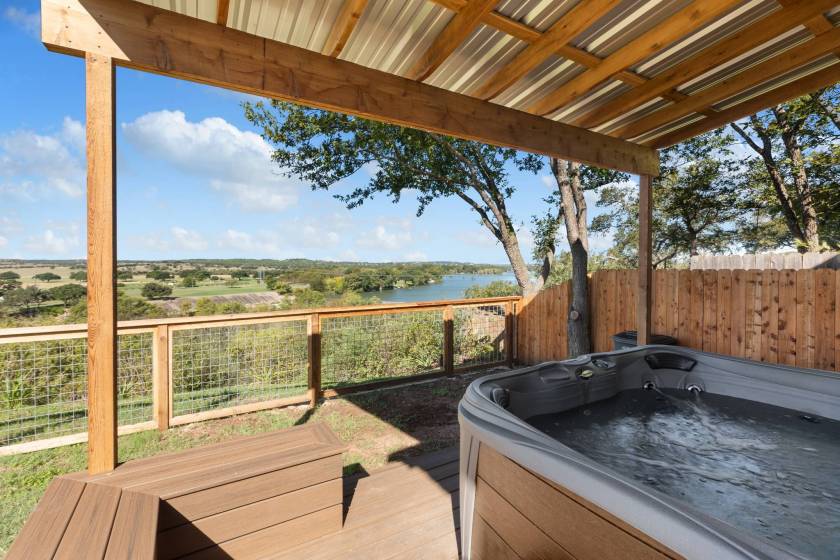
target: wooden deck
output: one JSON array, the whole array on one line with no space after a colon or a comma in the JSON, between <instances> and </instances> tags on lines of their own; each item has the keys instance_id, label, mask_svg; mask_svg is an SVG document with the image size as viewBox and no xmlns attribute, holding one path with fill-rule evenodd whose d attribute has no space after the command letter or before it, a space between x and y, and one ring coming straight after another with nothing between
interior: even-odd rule
<instances>
[{"instance_id":1,"label":"wooden deck","mask_svg":"<svg viewBox=\"0 0 840 560\"><path fill-rule=\"evenodd\" d=\"M125 463L111 473L92 476L82 473L55 478L10 550L8 560L39 558L136 559L216 558L221 559L305 558L320 559L458 558L458 456L455 448L392 464L376 472L343 477L341 455L346 448L325 425L316 423L176 453Z\"/></svg>"}]
</instances>

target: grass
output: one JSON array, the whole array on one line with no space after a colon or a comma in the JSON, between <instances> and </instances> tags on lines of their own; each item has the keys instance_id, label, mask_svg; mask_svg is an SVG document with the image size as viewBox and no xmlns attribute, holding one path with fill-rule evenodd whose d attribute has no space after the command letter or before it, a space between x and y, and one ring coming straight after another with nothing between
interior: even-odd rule
<instances>
[{"instance_id":1,"label":"grass","mask_svg":"<svg viewBox=\"0 0 840 560\"><path fill-rule=\"evenodd\" d=\"M325 422L350 447L344 457L345 473L374 470L391 461L455 445L458 441L457 404L469 382L478 374L474 374L358 394L327 401L310 411L306 406L290 407L183 426L163 432L151 431L119 437L120 460L124 461L206 445L244 435L263 433L313 421ZM0 457L0 557L4 556L19 530L39 500L49 482L56 476L85 469L86 447L82 444L9 457Z\"/></svg>"},{"instance_id":2,"label":"grass","mask_svg":"<svg viewBox=\"0 0 840 560\"><path fill-rule=\"evenodd\" d=\"M192 288L186 288L179 285L181 279L176 279L159 282L165 284L174 283L171 298L188 297L203 297L257 293L268 291L264 284L260 284L256 279L247 278L239 281L234 285L228 286L225 281L206 281ZM150 282L158 282L136 276L133 280L121 282L125 284L120 289L127 295L140 298L143 285Z\"/></svg>"}]
</instances>

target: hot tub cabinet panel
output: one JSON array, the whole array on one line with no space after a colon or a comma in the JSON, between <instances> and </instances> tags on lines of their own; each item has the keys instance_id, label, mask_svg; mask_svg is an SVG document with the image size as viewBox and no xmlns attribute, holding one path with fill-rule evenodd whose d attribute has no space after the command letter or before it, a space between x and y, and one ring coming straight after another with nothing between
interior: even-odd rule
<instances>
[{"instance_id":1,"label":"hot tub cabinet panel","mask_svg":"<svg viewBox=\"0 0 840 560\"><path fill-rule=\"evenodd\" d=\"M834 426L840 418L840 376L831 373L764 364L675 347L646 346L535 366L486 376L472 382L458 408L461 430L460 503L462 550L464 559L531 558L590 560L678 559L695 560L800 560L812 557L795 551L795 544L783 544L717 519L717 508L702 510L639 481L637 472L617 472L530 425L533 419L611 399L632 390L655 396L656 391L640 391L647 386L688 395L698 391L723 398L739 399L798 412L782 415ZM829 538L828 558L839 544L828 531L818 530ZM801 468L813 468L807 457ZM755 511L745 511L743 515L757 517ZM819 499L831 499L833 490Z\"/></svg>"},{"instance_id":2,"label":"hot tub cabinet panel","mask_svg":"<svg viewBox=\"0 0 840 560\"><path fill-rule=\"evenodd\" d=\"M560 486L526 469L489 447L482 445L479 450L476 478L475 511L473 525L472 558L491 559L498 557L496 552L490 553L497 545L498 540L516 558L541 558L583 560L625 560L629 558L644 560L682 559L682 557L619 519Z\"/></svg>"}]
</instances>

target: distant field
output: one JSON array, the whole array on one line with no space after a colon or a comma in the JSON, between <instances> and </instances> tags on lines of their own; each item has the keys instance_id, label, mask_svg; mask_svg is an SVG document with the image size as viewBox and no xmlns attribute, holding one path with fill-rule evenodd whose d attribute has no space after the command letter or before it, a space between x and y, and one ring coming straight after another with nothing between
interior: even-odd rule
<instances>
[{"instance_id":1,"label":"distant field","mask_svg":"<svg viewBox=\"0 0 840 560\"><path fill-rule=\"evenodd\" d=\"M0 273L7 271L12 271L18 273L21 277L22 286L36 285L40 288L49 288L64 284L76 282L69 278L71 273L76 271L66 266L33 266L11 267L4 267L0 266ZM60 276L61 280L50 282L42 282L34 279L33 276L40 274L46 272L51 272Z\"/></svg>"},{"instance_id":2,"label":"distant field","mask_svg":"<svg viewBox=\"0 0 840 560\"><path fill-rule=\"evenodd\" d=\"M224 281L214 282L206 281L193 288L187 288L179 286L180 280L174 281L172 297L203 297L252 293L263 292L267 291L264 284L259 284L256 279L250 279L239 280L235 286L227 286ZM123 282L124 286L120 289L127 295L140 297L142 288L145 283L153 281L136 276L133 280ZM167 284L172 281L161 282Z\"/></svg>"}]
</instances>

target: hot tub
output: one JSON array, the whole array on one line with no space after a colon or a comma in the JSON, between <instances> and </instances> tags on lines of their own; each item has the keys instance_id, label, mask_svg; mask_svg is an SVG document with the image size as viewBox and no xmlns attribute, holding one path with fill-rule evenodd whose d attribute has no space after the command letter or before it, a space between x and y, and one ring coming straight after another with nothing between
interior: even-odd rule
<instances>
[{"instance_id":1,"label":"hot tub","mask_svg":"<svg viewBox=\"0 0 840 560\"><path fill-rule=\"evenodd\" d=\"M648 346L546 364L482 377L471 384L459 406L461 433L460 511L463 558L565 558L597 560L639 558L742 559L840 559L840 374L764 364L668 346Z\"/></svg>"}]
</instances>

